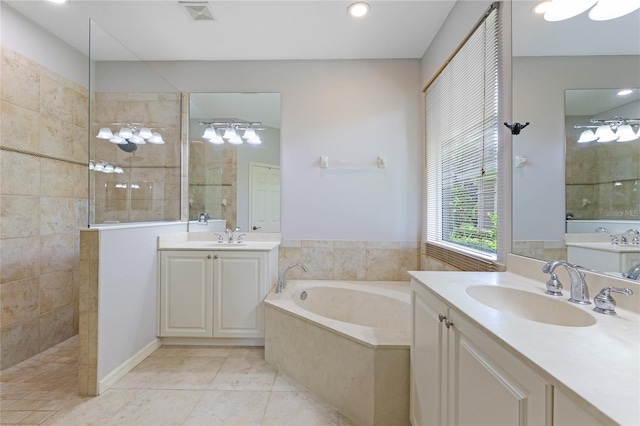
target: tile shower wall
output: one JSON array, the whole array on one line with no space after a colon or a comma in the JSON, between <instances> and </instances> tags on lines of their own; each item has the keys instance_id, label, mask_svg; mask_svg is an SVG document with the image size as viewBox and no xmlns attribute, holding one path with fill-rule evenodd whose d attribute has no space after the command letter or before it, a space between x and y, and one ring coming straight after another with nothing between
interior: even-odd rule
<instances>
[{"instance_id":1,"label":"tile shower wall","mask_svg":"<svg viewBox=\"0 0 640 426\"><path fill-rule=\"evenodd\" d=\"M189 220L197 220L197 212L208 212L213 219L225 219L228 228L235 228L236 224L237 210L237 147L230 144L216 145L199 141L191 141L190 146L189 177ZM220 202L225 199L224 205Z\"/></svg>"},{"instance_id":2,"label":"tile shower wall","mask_svg":"<svg viewBox=\"0 0 640 426\"><path fill-rule=\"evenodd\" d=\"M279 268L280 274L290 264L301 262L308 266L308 272L304 272L299 268L292 269L287 275L287 279L344 280L371 280L375 281L394 280L411 280L406 271L418 270L420 253L417 242L371 241L313 240L283 240L279 250Z\"/></svg>"},{"instance_id":3,"label":"tile shower wall","mask_svg":"<svg viewBox=\"0 0 640 426\"><path fill-rule=\"evenodd\" d=\"M120 222L135 222L173 220L180 220L180 139L181 97L180 93L95 93L94 102L96 122L92 127L91 139L91 159L95 161L104 161L123 168L124 174L109 174L98 172L92 172L92 198L96 202L91 223ZM109 127L116 133L122 124L134 122L157 128L166 143L158 145L148 143L138 146L135 152L126 152L108 141L95 138L101 127Z\"/></svg>"},{"instance_id":4,"label":"tile shower wall","mask_svg":"<svg viewBox=\"0 0 640 426\"><path fill-rule=\"evenodd\" d=\"M1 369L5 369L78 334L79 227L87 227L87 153L88 93L87 89L58 75L6 47L1 48L1 107L0 194L1 198L0 251L0 325Z\"/></svg>"}]
</instances>

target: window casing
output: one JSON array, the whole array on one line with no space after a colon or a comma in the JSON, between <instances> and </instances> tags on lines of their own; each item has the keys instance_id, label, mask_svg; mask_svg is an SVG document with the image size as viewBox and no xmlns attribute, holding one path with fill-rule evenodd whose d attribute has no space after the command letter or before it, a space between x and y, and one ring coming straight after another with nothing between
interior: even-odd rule
<instances>
[{"instance_id":1,"label":"window casing","mask_svg":"<svg viewBox=\"0 0 640 426\"><path fill-rule=\"evenodd\" d=\"M423 242L485 261L503 263L503 254L498 242L502 221L498 213L502 207L501 180L501 151L499 147L499 102L501 38L501 25L499 4L495 2L464 43L425 90L426 136L425 183L423 229Z\"/></svg>"}]
</instances>

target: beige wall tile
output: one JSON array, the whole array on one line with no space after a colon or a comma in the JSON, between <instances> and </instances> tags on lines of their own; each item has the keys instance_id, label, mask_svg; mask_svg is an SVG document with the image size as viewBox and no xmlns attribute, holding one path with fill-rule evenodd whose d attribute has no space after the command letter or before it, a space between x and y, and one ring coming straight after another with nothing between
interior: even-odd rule
<instances>
[{"instance_id":1,"label":"beige wall tile","mask_svg":"<svg viewBox=\"0 0 640 426\"><path fill-rule=\"evenodd\" d=\"M1 325L5 328L20 321L37 316L40 308L38 286L38 278L34 277L29 279L11 282L0 285Z\"/></svg>"},{"instance_id":2,"label":"beige wall tile","mask_svg":"<svg viewBox=\"0 0 640 426\"><path fill-rule=\"evenodd\" d=\"M85 134L87 129L89 125L89 102L88 97L86 94L76 91L74 94L74 125L81 128L85 129Z\"/></svg>"},{"instance_id":3,"label":"beige wall tile","mask_svg":"<svg viewBox=\"0 0 640 426\"><path fill-rule=\"evenodd\" d=\"M74 169L72 164L67 163L55 160L45 159L41 159L40 182L40 195L44 197L52 197L73 198L74 194Z\"/></svg>"},{"instance_id":4,"label":"beige wall tile","mask_svg":"<svg viewBox=\"0 0 640 426\"><path fill-rule=\"evenodd\" d=\"M0 186L2 194L11 195L31 195L38 196L40 193L40 158L13 152L4 151L0 151L0 178L1 176Z\"/></svg>"},{"instance_id":5,"label":"beige wall tile","mask_svg":"<svg viewBox=\"0 0 640 426\"><path fill-rule=\"evenodd\" d=\"M40 228L40 221L38 197L26 196L0 196L1 209L0 234L2 238L13 238L38 236Z\"/></svg>"},{"instance_id":6,"label":"beige wall tile","mask_svg":"<svg viewBox=\"0 0 640 426\"><path fill-rule=\"evenodd\" d=\"M32 110L2 101L2 109L1 113L2 127L2 145L8 147L34 152L38 152L40 144L40 114Z\"/></svg>"},{"instance_id":7,"label":"beige wall tile","mask_svg":"<svg viewBox=\"0 0 640 426\"><path fill-rule=\"evenodd\" d=\"M89 144L88 140L89 136L87 129L79 126L74 126L73 147L73 160L79 162L86 164L88 164L89 158ZM86 187L86 181L85 184Z\"/></svg>"},{"instance_id":8,"label":"beige wall tile","mask_svg":"<svg viewBox=\"0 0 640 426\"><path fill-rule=\"evenodd\" d=\"M1 260L0 281L2 283L34 277L38 276L40 272L40 241L39 237L33 237L29 238L22 238L6 239L2 240Z\"/></svg>"},{"instance_id":9,"label":"beige wall tile","mask_svg":"<svg viewBox=\"0 0 640 426\"><path fill-rule=\"evenodd\" d=\"M364 280L366 269L366 249L334 249L334 267L333 278L344 280Z\"/></svg>"},{"instance_id":10,"label":"beige wall tile","mask_svg":"<svg viewBox=\"0 0 640 426\"><path fill-rule=\"evenodd\" d=\"M58 234L54 235L44 236L40 238L40 273L44 274L59 271L72 269L74 264L73 255L74 251L73 246L74 242L72 234Z\"/></svg>"},{"instance_id":11,"label":"beige wall tile","mask_svg":"<svg viewBox=\"0 0 640 426\"><path fill-rule=\"evenodd\" d=\"M45 313L69 304L73 302L73 292L74 288L73 275L73 270L66 270L48 274L44 274L40 276L40 309L41 313Z\"/></svg>"},{"instance_id":12,"label":"beige wall tile","mask_svg":"<svg viewBox=\"0 0 640 426\"><path fill-rule=\"evenodd\" d=\"M40 213L40 235L47 235L68 233L75 230L75 200L72 198L60 198L40 197L39 207Z\"/></svg>"},{"instance_id":13,"label":"beige wall tile","mask_svg":"<svg viewBox=\"0 0 640 426\"><path fill-rule=\"evenodd\" d=\"M1 64L2 70L0 74L1 79L0 90L2 100L35 111L39 111L40 102L39 89L39 77L38 73L26 66L4 57L4 51Z\"/></svg>"},{"instance_id":14,"label":"beige wall tile","mask_svg":"<svg viewBox=\"0 0 640 426\"><path fill-rule=\"evenodd\" d=\"M40 80L40 110L41 114L54 117L71 124L74 124L75 97L73 90L54 80L46 76L41 75Z\"/></svg>"},{"instance_id":15,"label":"beige wall tile","mask_svg":"<svg viewBox=\"0 0 640 426\"><path fill-rule=\"evenodd\" d=\"M40 141L39 152L51 156L64 159L72 159L74 152L74 127L72 123L66 122L53 117L42 114L40 118Z\"/></svg>"},{"instance_id":16,"label":"beige wall tile","mask_svg":"<svg viewBox=\"0 0 640 426\"><path fill-rule=\"evenodd\" d=\"M38 318L33 318L28 320L19 322L14 325L2 329L0 336L0 369L5 369L40 352L39 340L40 336L39 322Z\"/></svg>"},{"instance_id":17,"label":"beige wall tile","mask_svg":"<svg viewBox=\"0 0 640 426\"><path fill-rule=\"evenodd\" d=\"M39 317L40 337L40 345L39 352L43 351L77 334L77 330L74 329L74 312L77 306L73 303L44 314Z\"/></svg>"}]
</instances>

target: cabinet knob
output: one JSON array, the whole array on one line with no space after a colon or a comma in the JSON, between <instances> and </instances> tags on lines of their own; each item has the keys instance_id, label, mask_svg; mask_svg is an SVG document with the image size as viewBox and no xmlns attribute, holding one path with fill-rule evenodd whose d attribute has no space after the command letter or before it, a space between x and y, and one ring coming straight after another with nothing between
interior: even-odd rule
<instances>
[{"instance_id":1,"label":"cabinet knob","mask_svg":"<svg viewBox=\"0 0 640 426\"><path fill-rule=\"evenodd\" d=\"M207 255L207 259L211 259L212 257L212 255Z\"/></svg>"},{"instance_id":2,"label":"cabinet knob","mask_svg":"<svg viewBox=\"0 0 640 426\"><path fill-rule=\"evenodd\" d=\"M454 325L451 321L447 320L446 319L445 324L446 328L448 329Z\"/></svg>"},{"instance_id":3,"label":"cabinet knob","mask_svg":"<svg viewBox=\"0 0 640 426\"><path fill-rule=\"evenodd\" d=\"M216 255L213 256L214 259L218 259L218 256Z\"/></svg>"},{"instance_id":4,"label":"cabinet knob","mask_svg":"<svg viewBox=\"0 0 640 426\"><path fill-rule=\"evenodd\" d=\"M439 321L442 322L446 320L446 316L442 315L444 314L439 314L438 317Z\"/></svg>"}]
</instances>

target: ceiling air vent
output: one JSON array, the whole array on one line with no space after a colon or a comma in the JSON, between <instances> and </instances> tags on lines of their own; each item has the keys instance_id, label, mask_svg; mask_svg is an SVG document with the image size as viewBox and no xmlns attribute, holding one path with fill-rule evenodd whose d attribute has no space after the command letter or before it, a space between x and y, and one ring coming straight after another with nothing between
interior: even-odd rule
<instances>
[{"instance_id":1,"label":"ceiling air vent","mask_svg":"<svg viewBox=\"0 0 640 426\"><path fill-rule=\"evenodd\" d=\"M183 2L179 2L180 6L184 9L190 18L194 21L214 21L215 19L213 14L209 8L208 2Z\"/></svg>"}]
</instances>

